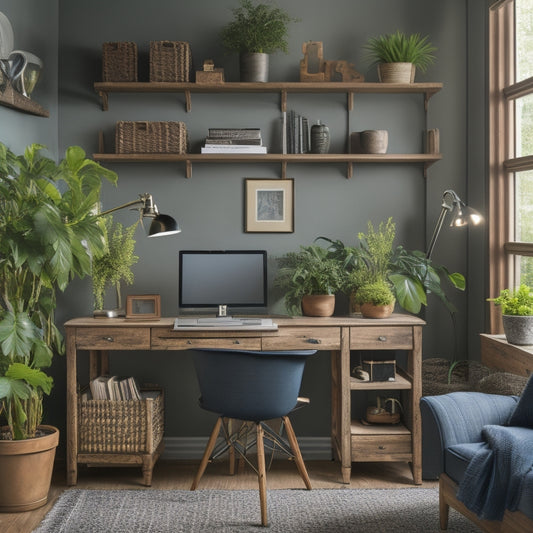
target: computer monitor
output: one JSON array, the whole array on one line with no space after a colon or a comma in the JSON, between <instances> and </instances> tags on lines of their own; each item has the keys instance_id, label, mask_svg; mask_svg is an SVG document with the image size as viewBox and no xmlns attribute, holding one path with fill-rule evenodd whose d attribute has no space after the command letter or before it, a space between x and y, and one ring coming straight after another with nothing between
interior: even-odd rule
<instances>
[{"instance_id":1,"label":"computer monitor","mask_svg":"<svg viewBox=\"0 0 533 533\"><path fill-rule=\"evenodd\" d=\"M185 250L179 252L179 308L211 308L218 309L219 314L224 314L225 306L245 308L267 307L267 255L265 250Z\"/></svg>"}]
</instances>

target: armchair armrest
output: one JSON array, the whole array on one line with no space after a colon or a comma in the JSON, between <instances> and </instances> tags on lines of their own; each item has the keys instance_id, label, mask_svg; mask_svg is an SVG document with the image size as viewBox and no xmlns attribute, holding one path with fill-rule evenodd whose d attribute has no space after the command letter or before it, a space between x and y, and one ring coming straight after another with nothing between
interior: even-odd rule
<instances>
[{"instance_id":1,"label":"armchair armrest","mask_svg":"<svg viewBox=\"0 0 533 533\"><path fill-rule=\"evenodd\" d=\"M423 479L436 479L444 470L444 450L453 444L482 442L482 427L488 424L505 425L517 402L517 397L488 394L476 392L456 392L442 395L422 397L420 403L422 422L422 442L423 452L422 457Z\"/></svg>"}]
</instances>

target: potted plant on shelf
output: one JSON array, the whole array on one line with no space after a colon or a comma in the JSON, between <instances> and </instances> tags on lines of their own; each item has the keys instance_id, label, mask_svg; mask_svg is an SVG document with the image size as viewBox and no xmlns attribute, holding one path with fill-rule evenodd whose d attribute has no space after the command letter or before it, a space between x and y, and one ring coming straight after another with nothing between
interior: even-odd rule
<instances>
[{"instance_id":1,"label":"potted plant on shelf","mask_svg":"<svg viewBox=\"0 0 533 533\"><path fill-rule=\"evenodd\" d=\"M488 301L494 302L496 306L501 306L503 327L506 338L510 344L523 345L533 345L533 293L529 286L522 284L516 290L507 289L503 289L497 298L489 298Z\"/></svg>"},{"instance_id":2,"label":"potted plant on shelf","mask_svg":"<svg viewBox=\"0 0 533 533\"><path fill-rule=\"evenodd\" d=\"M0 470L8 483L0 483L0 511L10 512L31 510L46 504L59 430L51 426L40 426L43 413L43 395L50 393L54 382L43 370L51 365L53 354L65 352L62 336L55 324L56 292L65 289L73 277L91 273L91 255L96 256L103 251L103 234L101 222L93 210L98 203L103 178L116 183L116 174L85 158L85 152L79 147L68 147L64 159L58 163L42 155L43 145L34 144L27 147L23 155L17 156L0 142L0 415L7 423L0 437Z\"/></svg>"},{"instance_id":3,"label":"potted plant on shelf","mask_svg":"<svg viewBox=\"0 0 533 533\"><path fill-rule=\"evenodd\" d=\"M436 61L433 53L437 50L428 40L428 36L422 36L418 33L407 35L398 30L394 33L382 35L370 39L365 47L368 51L369 58L377 65L379 81L386 83L414 83L416 68L423 72Z\"/></svg>"},{"instance_id":4,"label":"potted plant on shelf","mask_svg":"<svg viewBox=\"0 0 533 533\"><path fill-rule=\"evenodd\" d=\"M222 30L221 35L223 46L230 51L238 52L240 56L240 80L244 82L268 82L269 54L279 51L288 52L287 36L288 32L288 23L298 21L281 8L263 3L255 4L250 0L240 0L240 6L233 10L234 20L226 25Z\"/></svg>"},{"instance_id":5,"label":"potted plant on shelf","mask_svg":"<svg viewBox=\"0 0 533 533\"><path fill-rule=\"evenodd\" d=\"M334 313L335 301L335 293L340 289L343 279L342 268L338 261L330 256L327 250L316 244L308 246L301 246L299 252L289 252L282 257L278 259L279 269L275 281L275 286L285 291L285 304L289 314L297 314L302 313L307 316L330 316Z\"/></svg>"}]
</instances>

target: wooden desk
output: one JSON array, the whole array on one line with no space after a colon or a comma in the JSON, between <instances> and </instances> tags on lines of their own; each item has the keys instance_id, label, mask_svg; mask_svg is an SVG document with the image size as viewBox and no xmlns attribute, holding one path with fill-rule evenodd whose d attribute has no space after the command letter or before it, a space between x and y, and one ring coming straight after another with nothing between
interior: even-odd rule
<instances>
[{"instance_id":1,"label":"wooden desk","mask_svg":"<svg viewBox=\"0 0 533 533\"><path fill-rule=\"evenodd\" d=\"M390 318L377 320L358 317L331 317L325 318L303 317L275 318L279 331L173 331L174 318L164 318L158 321L133 321L120 318L112 319L77 318L66 322L67 364L67 483L74 486L77 481L77 466L83 457L78 454L77 365L78 351L89 351L90 379L109 372L109 352L120 350L148 351L153 350L185 350L195 348L222 348L264 350L316 349L331 351L332 378L332 447L336 459L340 461L343 483L350 483L352 462L377 461L406 461L411 463L414 483L422 484L421 451L421 423L419 407L421 392L421 349L423 320L413 316L394 314ZM400 390L406 394L407 400L404 404L404 424L400 427L366 427L351 418L351 390ZM350 350L407 350L407 369L399 371L395 382L365 383L350 377Z\"/></svg>"},{"instance_id":2,"label":"wooden desk","mask_svg":"<svg viewBox=\"0 0 533 533\"><path fill-rule=\"evenodd\" d=\"M524 346L509 344L506 340L505 335L480 334L481 346L481 362L490 368L493 368L503 372L508 372L527 377L533 372L533 345Z\"/></svg>"}]
</instances>

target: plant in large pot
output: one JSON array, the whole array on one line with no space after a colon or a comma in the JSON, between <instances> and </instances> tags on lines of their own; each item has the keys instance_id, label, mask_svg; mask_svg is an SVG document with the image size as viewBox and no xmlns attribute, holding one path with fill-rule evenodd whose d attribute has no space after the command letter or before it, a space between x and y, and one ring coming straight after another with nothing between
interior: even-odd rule
<instances>
[{"instance_id":1,"label":"plant in large pot","mask_svg":"<svg viewBox=\"0 0 533 533\"><path fill-rule=\"evenodd\" d=\"M285 305L290 314L303 314L309 316L330 316L334 313L335 301L335 294L341 287L343 280L342 268L339 262L330 256L328 250L318 245L314 244L307 246L301 246L299 252L289 252L278 259L279 268L275 281L275 286L285 291Z\"/></svg>"},{"instance_id":2,"label":"plant in large pot","mask_svg":"<svg viewBox=\"0 0 533 533\"><path fill-rule=\"evenodd\" d=\"M85 152L79 147L68 147L64 159L57 163L41 154L44 146L36 144L28 146L23 155L18 156L0 142L0 415L7 422L0 439L0 472L11 482L0 484L0 511L26 511L46 504L58 435L57 428L40 425L43 414L43 395L50 393L53 385L52 378L43 370L51 365L53 354L65 352L62 336L54 322L57 290L63 291L75 276L83 276L91 272L91 255L96 256L103 251L104 242L101 221L95 212L103 179L116 183L116 174L85 158ZM40 471L37 461L42 454L46 462Z\"/></svg>"},{"instance_id":3,"label":"plant in large pot","mask_svg":"<svg viewBox=\"0 0 533 533\"><path fill-rule=\"evenodd\" d=\"M425 72L429 66L433 64L435 60L433 53L437 50L428 40L428 36L422 36L418 33L407 35L398 30L394 33L381 35L370 39L365 47L371 60L377 65L379 80L385 83L410 83L414 82L416 69Z\"/></svg>"},{"instance_id":4,"label":"plant in large pot","mask_svg":"<svg viewBox=\"0 0 533 533\"><path fill-rule=\"evenodd\" d=\"M226 25L222 30L221 37L223 45L227 50L239 53L240 59L240 81L245 82L268 82L269 55L277 51L288 53L288 44L287 40L288 24L298 20L293 18L283 9L274 5L262 3L255 4L250 0L240 0L240 6L232 10L234 15L234 20Z\"/></svg>"},{"instance_id":5,"label":"plant in large pot","mask_svg":"<svg viewBox=\"0 0 533 533\"><path fill-rule=\"evenodd\" d=\"M516 289L503 289L498 297L487 299L501 307L504 332L507 340L510 344L523 345L533 345L533 292L529 286L522 284Z\"/></svg>"}]
</instances>

